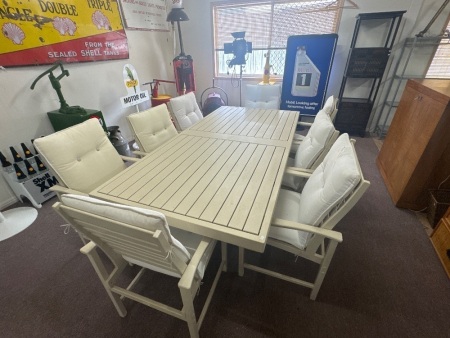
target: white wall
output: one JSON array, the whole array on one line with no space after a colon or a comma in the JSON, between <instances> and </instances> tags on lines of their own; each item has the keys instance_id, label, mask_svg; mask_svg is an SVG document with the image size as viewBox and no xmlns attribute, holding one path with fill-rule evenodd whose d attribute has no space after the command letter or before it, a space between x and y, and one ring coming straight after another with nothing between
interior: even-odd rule
<instances>
[{"instance_id":1,"label":"white wall","mask_svg":"<svg viewBox=\"0 0 450 338\"><path fill-rule=\"evenodd\" d=\"M131 139L131 134L125 119L126 115L137 110L133 108L122 109L118 98L126 94L122 76L123 64L131 63L137 70L141 83L147 82L153 79L173 79L173 71L171 61L174 55L172 32L127 31L130 58L125 60L70 64L65 67L70 73L70 77L64 77L61 81L63 95L69 105L79 105L85 108L102 110L107 125L119 125L123 134L127 139ZM46 70L50 66L34 66L32 67L9 68L0 72L0 151L9 156L9 146L19 147L21 142L26 142L41 135L45 135L54 132L45 112L59 108L59 101L47 78L40 79L34 91L30 90L30 86L36 77ZM354 0L360 9L344 9L338 33L339 39L327 95L338 94L355 22L355 16L359 13L403 10L407 10L400 40L406 36L410 37L424 29L441 5L443 0ZM213 56L211 10L210 4L213 0L184 0L184 7L191 20L181 24L185 52L193 57L195 70L198 100L205 89L212 86L213 72ZM234 82L228 78L215 83L227 91L229 98L229 104L235 105L239 104L239 90ZM0 209L16 201L15 197L2 177L0 181ZM442 28L450 10L449 5L430 29L431 34L437 34ZM175 91L172 85L164 85L161 90L174 96ZM149 105L143 104L141 109ZM178 48L175 54L180 53Z\"/></svg>"},{"instance_id":2,"label":"white wall","mask_svg":"<svg viewBox=\"0 0 450 338\"><path fill-rule=\"evenodd\" d=\"M69 71L70 75L61 79L62 92L65 99L69 105L78 105L85 108L102 110L107 126L118 125L123 135L128 139L132 138L125 116L136 111L136 107L123 109L119 99L127 94L122 75L123 66L128 63L132 64L137 71L141 84L156 79L174 79L172 64L174 50L172 32L161 32L126 30L130 58L122 60L67 64L63 67ZM58 98L47 76L43 77L36 85L34 90L30 89L31 83L51 65L11 68L0 71L0 151L11 160L9 146L13 146L21 152L20 143L30 144L30 140L54 132L48 119L46 112L59 109L60 105ZM0 209L18 201L1 175L0 184ZM175 96L175 89L173 85L164 85L161 89ZM140 104L140 109L148 107L150 103ZM60 68L54 71L55 76L60 75ZM150 90L150 86L144 86L140 90Z\"/></svg>"}]
</instances>

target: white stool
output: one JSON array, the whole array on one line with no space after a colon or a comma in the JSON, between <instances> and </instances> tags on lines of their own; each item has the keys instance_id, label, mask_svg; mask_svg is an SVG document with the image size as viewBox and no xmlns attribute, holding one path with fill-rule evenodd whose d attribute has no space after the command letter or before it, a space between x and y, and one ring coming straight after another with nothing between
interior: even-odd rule
<instances>
[{"instance_id":1,"label":"white stool","mask_svg":"<svg viewBox=\"0 0 450 338\"><path fill-rule=\"evenodd\" d=\"M19 233L25 229L33 223L37 217L38 213L36 209L29 207L21 207L9 210L0 213L0 242L15 235Z\"/></svg>"}]
</instances>

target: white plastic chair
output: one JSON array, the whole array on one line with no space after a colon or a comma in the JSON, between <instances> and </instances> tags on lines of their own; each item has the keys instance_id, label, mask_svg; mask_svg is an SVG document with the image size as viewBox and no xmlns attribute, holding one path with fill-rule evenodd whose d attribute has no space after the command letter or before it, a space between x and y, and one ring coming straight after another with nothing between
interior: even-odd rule
<instances>
[{"instance_id":1,"label":"white plastic chair","mask_svg":"<svg viewBox=\"0 0 450 338\"><path fill-rule=\"evenodd\" d=\"M193 304L194 298L199 288L216 243L214 240L180 230L169 229L165 216L155 211L115 204L84 196L67 194L61 197L61 202L57 202L53 208L85 237L91 240L80 250L83 254L87 255L108 295L120 316L125 317L127 312L121 298L126 297L187 322L191 337L198 337L200 328L221 274L226 264L224 259L220 265L202 311L197 320ZM146 270L152 270L156 273L162 273L179 279L178 286L183 305L181 310L149 298L137 293L132 290ZM140 266L140 270L128 286L121 283L119 278L124 270L130 263ZM107 269L102 258L98 255L97 248L100 248L114 265L113 269ZM156 285L147 285L148 288ZM83 288L90 287L86 284Z\"/></svg>"},{"instance_id":2,"label":"white plastic chair","mask_svg":"<svg viewBox=\"0 0 450 338\"><path fill-rule=\"evenodd\" d=\"M251 84L247 84L245 92L245 102L244 106L248 108L278 109L279 109L280 105L281 93L281 87L279 84L267 85Z\"/></svg>"},{"instance_id":3,"label":"white plastic chair","mask_svg":"<svg viewBox=\"0 0 450 338\"><path fill-rule=\"evenodd\" d=\"M127 116L127 120L133 133L135 140L138 145L140 150L145 153L149 153L178 134L176 129L170 118L169 112L165 104L162 104L155 107L153 107L141 112L133 113Z\"/></svg>"},{"instance_id":4,"label":"white plastic chair","mask_svg":"<svg viewBox=\"0 0 450 338\"><path fill-rule=\"evenodd\" d=\"M190 93L184 95L172 98L170 100L167 104L167 106L175 124L175 126L178 131L182 131L186 129L203 119L202 113L197 103L195 96L193 92L188 92Z\"/></svg>"},{"instance_id":5,"label":"white plastic chair","mask_svg":"<svg viewBox=\"0 0 450 338\"><path fill-rule=\"evenodd\" d=\"M370 184L363 176L354 147L347 134L342 134L336 141L321 164L311 174L299 173L304 177L309 177L301 193L281 189L274 214L267 244L319 264L318 272L314 281L308 281L282 274L245 262L243 248L239 248L239 275L243 275L245 268L285 280L303 286L311 288L310 299L314 300L317 296L330 264L337 246L343 239L341 233L332 230L337 223L352 209L362 196Z\"/></svg>"}]
</instances>

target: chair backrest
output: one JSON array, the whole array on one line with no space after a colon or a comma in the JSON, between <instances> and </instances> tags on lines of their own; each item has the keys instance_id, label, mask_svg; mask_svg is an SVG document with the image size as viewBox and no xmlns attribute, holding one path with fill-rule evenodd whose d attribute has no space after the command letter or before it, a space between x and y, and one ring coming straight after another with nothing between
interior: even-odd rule
<instances>
[{"instance_id":1,"label":"chair backrest","mask_svg":"<svg viewBox=\"0 0 450 338\"><path fill-rule=\"evenodd\" d=\"M182 131L186 129L203 119L202 113L197 103L195 96L193 92L190 92L187 94L172 98L170 100L167 104L169 111L174 121L177 130Z\"/></svg>"},{"instance_id":2,"label":"chair backrest","mask_svg":"<svg viewBox=\"0 0 450 338\"><path fill-rule=\"evenodd\" d=\"M278 109L279 109L280 105L281 93L281 87L279 84L269 85L247 84L245 92L245 102L244 106L248 108Z\"/></svg>"},{"instance_id":3,"label":"chair backrest","mask_svg":"<svg viewBox=\"0 0 450 338\"><path fill-rule=\"evenodd\" d=\"M318 113L307 133L301 142L295 154L294 166L304 169L315 169L320 164L331 147L338 137L339 133L335 128L333 123L330 117L326 111L322 109Z\"/></svg>"},{"instance_id":4,"label":"chair backrest","mask_svg":"<svg viewBox=\"0 0 450 338\"><path fill-rule=\"evenodd\" d=\"M185 247L171 235L165 216L161 213L150 210L107 202L86 196L66 194L61 196L61 203L55 204L55 209L78 231L97 245L111 258L117 253L129 262L169 275L180 277L186 268L191 256Z\"/></svg>"},{"instance_id":5,"label":"chair backrest","mask_svg":"<svg viewBox=\"0 0 450 338\"><path fill-rule=\"evenodd\" d=\"M173 137L178 134L178 133L170 118L170 114L165 103L141 112L134 113L127 116L127 119L133 132L135 140L139 146L140 150L147 153L152 151Z\"/></svg>"},{"instance_id":6,"label":"chair backrest","mask_svg":"<svg viewBox=\"0 0 450 338\"><path fill-rule=\"evenodd\" d=\"M53 172L61 185L84 193L88 193L99 186L118 173L126 168L126 165L108 138L105 132L100 125L97 119L89 119L86 121L41 138L35 139L34 145L44 161Z\"/></svg>"},{"instance_id":7,"label":"chair backrest","mask_svg":"<svg viewBox=\"0 0 450 338\"><path fill-rule=\"evenodd\" d=\"M320 165L315 169L313 173L307 181L302 191L299 202L298 217L298 222L315 226L319 226L331 230L356 203L361 197L370 184L369 182L364 179L353 144L350 140L348 134L344 133L338 138L329 151ZM300 241L306 243L312 238L310 234L303 232L299 232ZM319 246L319 242L314 244Z\"/></svg>"},{"instance_id":8,"label":"chair backrest","mask_svg":"<svg viewBox=\"0 0 450 338\"><path fill-rule=\"evenodd\" d=\"M333 122L337 113L338 99L332 95L328 97L322 109L323 110L329 115Z\"/></svg>"}]
</instances>

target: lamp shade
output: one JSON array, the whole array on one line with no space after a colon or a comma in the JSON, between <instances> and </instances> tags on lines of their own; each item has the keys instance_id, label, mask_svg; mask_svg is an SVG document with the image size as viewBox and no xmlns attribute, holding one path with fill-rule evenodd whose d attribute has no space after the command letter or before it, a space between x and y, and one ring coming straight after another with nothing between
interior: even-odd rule
<instances>
[{"instance_id":1,"label":"lamp shade","mask_svg":"<svg viewBox=\"0 0 450 338\"><path fill-rule=\"evenodd\" d=\"M182 8L172 8L167 17L166 21L174 22L177 21L188 21L189 19L186 13L184 12Z\"/></svg>"}]
</instances>

